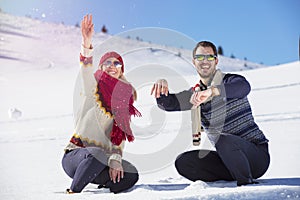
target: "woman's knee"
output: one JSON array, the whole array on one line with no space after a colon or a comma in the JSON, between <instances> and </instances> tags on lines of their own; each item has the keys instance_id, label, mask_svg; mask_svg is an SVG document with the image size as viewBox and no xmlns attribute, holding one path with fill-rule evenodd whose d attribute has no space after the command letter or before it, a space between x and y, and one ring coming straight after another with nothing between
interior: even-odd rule
<instances>
[{"instance_id":1,"label":"woman's knee","mask_svg":"<svg viewBox=\"0 0 300 200\"><path fill-rule=\"evenodd\" d=\"M125 175L129 186L129 188L133 186L139 179L139 175L138 171L136 167L130 163L126 161L123 161L124 171L124 177Z\"/></svg>"},{"instance_id":2,"label":"woman's knee","mask_svg":"<svg viewBox=\"0 0 300 200\"><path fill-rule=\"evenodd\" d=\"M124 175L123 179L118 183L116 184L112 182L111 181L108 187L109 187L111 192L115 193L119 193L125 191L129 189L135 185L139 179L139 174L135 166L126 161L123 161Z\"/></svg>"},{"instance_id":3,"label":"woman's knee","mask_svg":"<svg viewBox=\"0 0 300 200\"><path fill-rule=\"evenodd\" d=\"M129 185L129 187L132 187L139 179L139 175L138 171L136 167L130 163L126 161L123 161L124 171L124 175Z\"/></svg>"},{"instance_id":4,"label":"woman's knee","mask_svg":"<svg viewBox=\"0 0 300 200\"><path fill-rule=\"evenodd\" d=\"M139 173L137 172L135 173L125 173L126 178L127 182L128 188L130 188L136 184L139 179Z\"/></svg>"},{"instance_id":5,"label":"woman's knee","mask_svg":"<svg viewBox=\"0 0 300 200\"><path fill-rule=\"evenodd\" d=\"M62 162L62 167L66 174L71 178L73 178L77 167L77 163L74 161L73 157L70 152L69 153L65 153L62 159L61 164Z\"/></svg>"}]
</instances>

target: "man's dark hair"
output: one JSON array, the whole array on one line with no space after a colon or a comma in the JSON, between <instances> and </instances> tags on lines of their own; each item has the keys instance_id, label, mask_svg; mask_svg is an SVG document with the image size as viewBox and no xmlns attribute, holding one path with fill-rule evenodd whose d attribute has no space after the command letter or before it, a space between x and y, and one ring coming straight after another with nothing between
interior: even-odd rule
<instances>
[{"instance_id":1,"label":"man's dark hair","mask_svg":"<svg viewBox=\"0 0 300 200\"><path fill-rule=\"evenodd\" d=\"M217 52L216 46L211 42L207 41L203 41L199 42L196 46L193 51L193 59L196 53L197 48L201 46L204 47L211 47L213 49L214 55L218 56L216 55L218 55Z\"/></svg>"}]
</instances>

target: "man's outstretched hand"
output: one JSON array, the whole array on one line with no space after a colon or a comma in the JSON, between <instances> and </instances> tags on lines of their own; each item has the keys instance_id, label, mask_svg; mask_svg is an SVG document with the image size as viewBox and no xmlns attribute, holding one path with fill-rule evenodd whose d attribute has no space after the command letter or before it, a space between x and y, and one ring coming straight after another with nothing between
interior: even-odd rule
<instances>
[{"instance_id":1,"label":"man's outstretched hand","mask_svg":"<svg viewBox=\"0 0 300 200\"><path fill-rule=\"evenodd\" d=\"M160 79L155 82L151 90L151 96L153 93L155 98L159 98L161 94L168 96L169 91L168 86L168 82L164 79Z\"/></svg>"}]
</instances>

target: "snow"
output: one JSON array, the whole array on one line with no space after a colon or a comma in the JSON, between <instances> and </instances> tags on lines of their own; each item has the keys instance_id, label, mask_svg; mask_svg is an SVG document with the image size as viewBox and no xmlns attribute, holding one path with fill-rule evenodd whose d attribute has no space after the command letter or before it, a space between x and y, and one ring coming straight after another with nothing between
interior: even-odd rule
<instances>
[{"instance_id":1,"label":"snow","mask_svg":"<svg viewBox=\"0 0 300 200\"><path fill-rule=\"evenodd\" d=\"M191 141L189 112L166 113L157 108L154 98L150 96L151 85L159 78L166 78L169 82L171 91L179 91L187 88L198 81L191 63L190 50L180 49L97 33L94 39L96 58L108 48L121 51L124 56L126 76L138 90L138 99L136 106L143 114L143 118L134 118L132 127L136 137L136 141L125 146L124 158L135 164L140 172L140 178L136 186L126 192L117 195L109 193L108 189L97 189L96 185L89 184L82 193L73 195L64 194L65 189L70 186L71 180L64 172L61 166L63 149L71 137L73 128L73 92L75 88L78 71L78 57L80 41L80 30L75 27L41 22L30 18L18 17L0 13L0 59L1 63L0 80L1 101L0 108L0 168L1 174L0 191L1 199L65 199L191 199L300 199L300 155L299 142L300 98L298 94L300 87L300 61L277 66L264 66L246 61L246 68L244 61L221 57L219 66L223 71L243 74L252 85L252 91L249 96L255 118L260 127L270 141L271 164L266 174L258 180L260 184L236 187L236 182L219 181L212 183L206 183L201 181L191 182L178 175L173 164L177 155L185 151L196 148L213 149L205 137L200 147L193 147ZM9 118L8 112L13 107L23 113L17 120Z\"/></svg>"}]
</instances>

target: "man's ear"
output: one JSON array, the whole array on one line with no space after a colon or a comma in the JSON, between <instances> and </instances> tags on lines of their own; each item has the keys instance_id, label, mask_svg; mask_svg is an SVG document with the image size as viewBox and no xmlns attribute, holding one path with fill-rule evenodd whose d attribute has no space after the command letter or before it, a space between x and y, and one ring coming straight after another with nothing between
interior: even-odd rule
<instances>
[{"instance_id":1,"label":"man's ear","mask_svg":"<svg viewBox=\"0 0 300 200\"><path fill-rule=\"evenodd\" d=\"M192 62L195 67L195 59L192 59Z\"/></svg>"}]
</instances>

